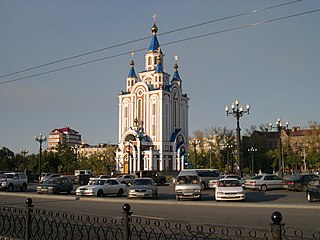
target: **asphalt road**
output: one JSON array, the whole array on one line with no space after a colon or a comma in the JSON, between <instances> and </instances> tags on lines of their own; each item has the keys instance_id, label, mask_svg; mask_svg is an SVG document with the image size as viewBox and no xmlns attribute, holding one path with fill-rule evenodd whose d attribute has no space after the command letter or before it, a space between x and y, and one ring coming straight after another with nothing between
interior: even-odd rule
<instances>
[{"instance_id":1,"label":"asphalt road","mask_svg":"<svg viewBox=\"0 0 320 240\"><path fill-rule=\"evenodd\" d=\"M271 214L275 211L280 211L283 215L283 221L287 226L315 228L319 228L320 202L310 203L306 201L304 192L295 192L284 190L274 190L265 192L246 190L246 202L214 202L213 190L204 190L202 201L189 201L191 200L175 201L174 186L159 186L159 199L154 200L142 199L127 199L125 195L121 197L109 196L100 198L94 197L86 197L76 198L75 194L67 195L45 195L35 193L35 185L30 187L26 193L16 192L11 193L0 191L0 206L6 205L13 206L25 206L24 200L30 196L33 200L35 208L45 208L66 211L71 211L75 213L83 213L104 216L122 216L122 207L124 203L130 203L134 216L147 217L153 219L160 219L184 221L202 224L228 225L250 227L269 227L271 220Z\"/></svg>"}]
</instances>

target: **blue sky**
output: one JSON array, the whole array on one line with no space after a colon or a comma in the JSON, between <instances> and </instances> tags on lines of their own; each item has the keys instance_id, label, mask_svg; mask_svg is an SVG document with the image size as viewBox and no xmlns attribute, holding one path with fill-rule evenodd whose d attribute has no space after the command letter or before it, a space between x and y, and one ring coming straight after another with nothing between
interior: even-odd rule
<instances>
[{"instance_id":1,"label":"blue sky","mask_svg":"<svg viewBox=\"0 0 320 240\"><path fill-rule=\"evenodd\" d=\"M169 34L160 35L164 32L234 15L281 4L291 1L237 0L223 1L213 0L141 1L61 0L1 0L0 5L0 76L43 64L137 39L150 36L153 23L152 15L157 14L158 39L165 55L164 70L173 75L174 56L178 55L179 72L183 82L183 91L190 97L189 108L189 132L191 136L194 131L214 127L226 127L233 130L236 126L235 118L226 116L224 108L238 97L243 105L250 103L252 107L250 114L244 116L241 120L242 133L251 126L275 122L278 117L294 126L308 127L309 121L319 121L320 54L320 11L295 17L244 28L240 27L310 11L320 9L320 0L306 0L213 23ZM47 136L53 129L67 126L81 133L83 140L90 144L118 142L118 93L125 88L125 81L128 74L131 54L124 55L74 68L0 85L0 147L5 146L17 153L26 147L30 153L37 153L39 145L34 139L35 135L43 134ZM39 73L80 63L140 49L147 49L150 43L150 39L85 56L23 73L0 78L0 83ZM134 54L136 73L144 70L144 50ZM178 40L193 37L209 33L217 33L206 37L172 44L165 44ZM240 29L224 32L218 32L234 28Z\"/></svg>"}]
</instances>

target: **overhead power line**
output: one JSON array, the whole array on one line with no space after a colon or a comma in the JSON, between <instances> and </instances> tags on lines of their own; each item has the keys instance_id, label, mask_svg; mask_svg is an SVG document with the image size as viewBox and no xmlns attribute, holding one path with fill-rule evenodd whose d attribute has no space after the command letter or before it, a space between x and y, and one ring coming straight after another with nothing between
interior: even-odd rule
<instances>
[{"instance_id":1,"label":"overhead power line","mask_svg":"<svg viewBox=\"0 0 320 240\"><path fill-rule=\"evenodd\" d=\"M111 46L79 54L69 57L58 60L52 61L47 63L24 69L10 73L0 76L0 78L2 78L10 76L29 71L48 66L66 61L77 58L108 50L119 47L127 45L148 39L151 36L146 36L148 37L144 37L129 41L121 43ZM301 1L303 0L296 0L292 1L267 7L236 14L216 19L184 27L176 29L161 33L158 34L158 36L169 34L201 26L213 23L243 16L255 13L262 11L264 11L296 3Z\"/></svg>"},{"instance_id":2,"label":"overhead power line","mask_svg":"<svg viewBox=\"0 0 320 240\"><path fill-rule=\"evenodd\" d=\"M283 20L308 14L314 13L320 11L320 7L319 9L312 10L282 17L272 19L258 22L250 24L222 30L209 33L191 37L173 41L162 44L161 43L162 46L167 45L188 41L196 39L210 36L220 34L237 30L246 28L253 27L264 24ZM72 65L43 72L36 74L26 76L6 81L0 82L0 85L14 82L19 81L30 78L55 72L72 68L84 65L101 61L121 56L128 54L132 52L124 52L118 54L105 57ZM133 51L135 52L145 51L145 47L143 49L137 49Z\"/></svg>"}]
</instances>

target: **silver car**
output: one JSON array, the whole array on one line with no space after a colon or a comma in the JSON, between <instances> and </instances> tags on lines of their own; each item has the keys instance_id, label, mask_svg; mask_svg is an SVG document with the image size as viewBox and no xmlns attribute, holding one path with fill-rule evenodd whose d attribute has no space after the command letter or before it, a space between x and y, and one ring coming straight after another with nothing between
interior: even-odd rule
<instances>
[{"instance_id":1,"label":"silver car","mask_svg":"<svg viewBox=\"0 0 320 240\"><path fill-rule=\"evenodd\" d=\"M258 175L246 180L245 183L245 188L252 189L257 189L261 191L265 191L269 189L279 189L283 188L283 185L284 179L283 179L276 175L272 174L261 174L263 175Z\"/></svg>"},{"instance_id":2,"label":"silver car","mask_svg":"<svg viewBox=\"0 0 320 240\"><path fill-rule=\"evenodd\" d=\"M138 178L136 179L135 179L128 189L127 196L127 198L158 198L158 189L156 184L152 178Z\"/></svg>"}]
</instances>

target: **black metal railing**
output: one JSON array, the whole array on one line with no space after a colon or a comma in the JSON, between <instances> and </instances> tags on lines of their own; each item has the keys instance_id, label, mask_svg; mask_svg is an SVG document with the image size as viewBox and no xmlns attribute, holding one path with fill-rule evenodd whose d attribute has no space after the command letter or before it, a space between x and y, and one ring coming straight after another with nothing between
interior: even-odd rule
<instances>
[{"instance_id":1,"label":"black metal railing","mask_svg":"<svg viewBox=\"0 0 320 240\"><path fill-rule=\"evenodd\" d=\"M137 217L132 214L130 204L124 204L123 208L122 217L106 217L81 214L34 208L31 198L27 198L25 208L7 207L0 207L0 240L19 239L32 240L49 240L53 239L58 240L62 239L67 240L91 239L124 240L147 240L151 239L158 240L186 240L190 239L195 240L228 239L232 240L258 239L278 240L285 239L320 239L320 229L297 228L287 227L282 221L282 216L280 212L274 212L271 217L272 223L264 228L249 228L219 225L201 224L202 225L180 221L171 221L159 220Z\"/></svg>"}]
</instances>

